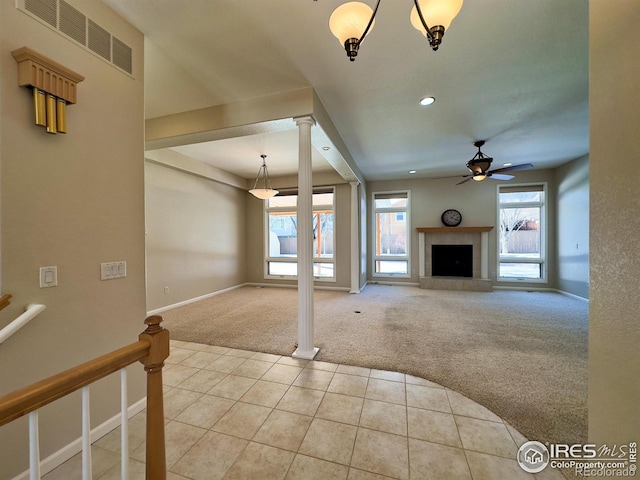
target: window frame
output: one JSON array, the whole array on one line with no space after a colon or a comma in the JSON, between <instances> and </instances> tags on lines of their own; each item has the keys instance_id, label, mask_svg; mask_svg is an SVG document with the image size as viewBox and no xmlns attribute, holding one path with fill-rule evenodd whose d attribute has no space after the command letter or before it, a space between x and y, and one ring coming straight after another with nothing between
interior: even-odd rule
<instances>
[{"instance_id":1,"label":"window frame","mask_svg":"<svg viewBox=\"0 0 640 480\"><path fill-rule=\"evenodd\" d=\"M277 279L294 280L298 278L297 273L297 255L289 257L273 257L269 256L270 250L270 213L274 212L289 213L293 211L297 220L297 200L298 192L296 188L295 190L282 190L280 195L287 196L296 196L296 206L269 207L269 201L265 200L263 208L264 220L264 240L263 269L264 279ZM332 257L321 257L314 255L313 259L314 269L321 264L331 264L333 276L324 276L314 275L314 281L333 282L337 282L336 247L336 189L334 185L329 187L313 187L313 195L332 193L332 203L315 205L312 200L312 216L321 213L332 212L333 218L333 229L332 234L333 252ZM292 275L284 274L270 274L270 263L296 263L296 274Z\"/></svg>"},{"instance_id":2,"label":"window frame","mask_svg":"<svg viewBox=\"0 0 640 480\"><path fill-rule=\"evenodd\" d=\"M392 190L390 191L379 191L371 193L372 233L372 238L371 243L372 251L371 276L377 278L411 278L411 190ZM405 213L406 254L402 255L377 255L376 241L377 243L376 231L377 213ZM376 196L389 195L406 195L407 203L406 207L376 207ZM378 272L376 268L376 263L380 261L399 261L406 262L407 268L406 273L392 273Z\"/></svg>"},{"instance_id":3,"label":"window frame","mask_svg":"<svg viewBox=\"0 0 640 480\"><path fill-rule=\"evenodd\" d=\"M547 256L548 238L548 209L549 195L547 182L533 182L529 183L504 185L497 185L496 189L497 201L497 212L496 223L497 227L496 256L496 278L498 282L513 283L548 283L548 260ZM501 212L503 208L512 208L515 206L526 208L540 208L540 252L539 257L533 258L520 257L513 255L505 255L501 253L500 224ZM501 269L501 265L506 263L515 264L539 264L540 278L518 277L506 277L500 275ZM501 202L500 197L500 193L508 193L504 190L514 190L518 191L520 187L522 192L531 191L538 191L542 192L542 200L538 201L522 202ZM539 186L541 190L533 190Z\"/></svg>"}]
</instances>

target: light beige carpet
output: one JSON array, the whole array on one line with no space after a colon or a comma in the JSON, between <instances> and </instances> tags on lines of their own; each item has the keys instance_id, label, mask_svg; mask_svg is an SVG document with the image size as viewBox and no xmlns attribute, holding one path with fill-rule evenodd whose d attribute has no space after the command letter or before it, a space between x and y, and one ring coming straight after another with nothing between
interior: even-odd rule
<instances>
[{"instance_id":1,"label":"light beige carpet","mask_svg":"<svg viewBox=\"0 0 640 480\"><path fill-rule=\"evenodd\" d=\"M317 360L404 372L422 377L458 391L492 410L532 440L566 443L586 442L586 420L588 303L555 293L514 291L495 291L490 293L426 290L413 287L370 285L358 295L335 291L316 290L314 295L315 309L315 346L320 347ZM163 313L164 325L175 339L287 355L294 351L297 340L297 293L296 289L243 287L239 289Z\"/></svg>"}]
</instances>

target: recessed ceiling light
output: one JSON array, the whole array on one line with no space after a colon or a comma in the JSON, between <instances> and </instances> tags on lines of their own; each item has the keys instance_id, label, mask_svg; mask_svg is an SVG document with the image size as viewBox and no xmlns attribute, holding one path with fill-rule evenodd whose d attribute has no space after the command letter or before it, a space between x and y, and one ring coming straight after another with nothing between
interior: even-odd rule
<instances>
[{"instance_id":1,"label":"recessed ceiling light","mask_svg":"<svg viewBox=\"0 0 640 480\"><path fill-rule=\"evenodd\" d=\"M434 103L435 102L435 98L433 97L425 97L420 100L420 105L424 106L428 106Z\"/></svg>"},{"instance_id":2,"label":"recessed ceiling light","mask_svg":"<svg viewBox=\"0 0 640 480\"><path fill-rule=\"evenodd\" d=\"M411 174L415 174L418 172L415 170L411 170L407 173Z\"/></svg>"},{"instance_id":3,"label":"recessed ceiling light","mask_svg":"<svg viewBox=\"0 0 640 480\"><path fill-rule=\"evenodd\" d=\"M507 162L509 163L504 163L503 166L505 166L505 167L513 165L511 162Z\"/></svg>"},{"instance_id":4,"label":"recessed ceiling light","mask_svg":"<svg viewBox=\"0 0 640 480\"><path fill-rule=\"evenodd\" d=\"M326 151L330 150L330 147L324 146L326 147L322 147L322 150Z\"/></svg>"}]
</instances>

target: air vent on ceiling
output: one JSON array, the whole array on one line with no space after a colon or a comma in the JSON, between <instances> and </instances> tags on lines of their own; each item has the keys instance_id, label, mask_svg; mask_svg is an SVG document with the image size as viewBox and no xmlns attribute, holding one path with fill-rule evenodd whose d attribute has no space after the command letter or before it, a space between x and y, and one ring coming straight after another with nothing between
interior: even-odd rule
<instances>
[{"instance_id":1,"label":"air vent on ceiling","mask_svg":"<svg viewBox=\"0 0 640 480\"><path fill-rule=\"evenodd\" d=\"M110 32L105 29L63 0L17 0L16 4L18 9L37 19L81 45L86 49L98 55L114 66L127 73L132 75L132 49L122 41L112 36Z\"/></svg>"}]
</instances>

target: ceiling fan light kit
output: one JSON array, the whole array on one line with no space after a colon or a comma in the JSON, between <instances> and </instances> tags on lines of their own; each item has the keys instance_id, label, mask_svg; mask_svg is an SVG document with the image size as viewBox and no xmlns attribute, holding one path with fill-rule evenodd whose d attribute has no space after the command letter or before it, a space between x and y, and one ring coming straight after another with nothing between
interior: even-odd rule
<instances>
[{"instance_id":1,"label":"ceiling fan light kit","mask_svg":"<svg viewBox=\"0 0 640 480\"><path fill-rule=\"evenodd\" d=\"M344 47L350 61L354 61L360 46L366 36L375 24L375 18L381 0L378 0L374 9L361 2L347 2L336 8L330 16L329 27L332 33ZM442 38L445 32L462 7L463 0L414 0L414 6L410 15L410 23L427 38L432 49L436 52L442 42ZM429 27L427 21L434 26Z\"/></svg>"},{"instance_id":2,"label":"ceiling fan light kit","mask_svg":"<svg viewBox=\"0 0 640 480\"><path fill-rule=\"evenodd\" d=\"M460 181L456 185L462 184L472 180L480 182L490 177L497 180L511 180L515 176L504 173L506 172L534 168L531 163L516 165L512 165L492 170L489 169L494 158L486 156L480 149L485 144L484 140L475 141L473 145L479 149L474 157L466 163L466 167L470 170L471 175L463 175L464 180Z\"/></svg>"}]
</instances>

